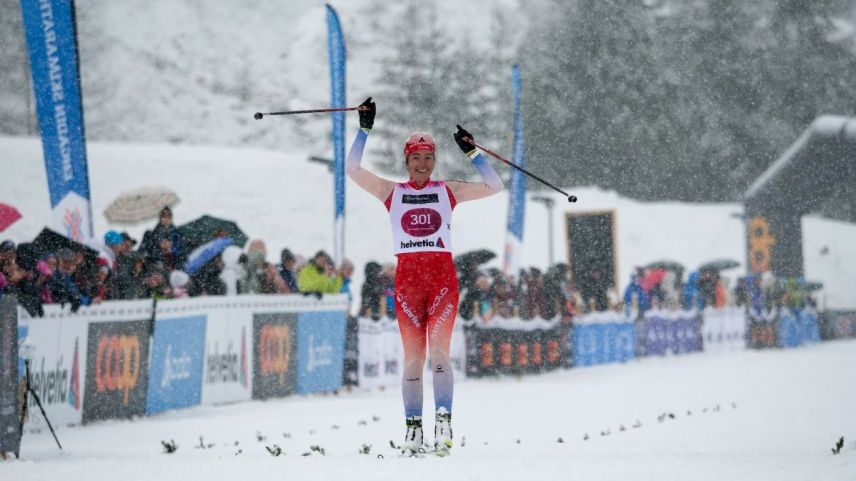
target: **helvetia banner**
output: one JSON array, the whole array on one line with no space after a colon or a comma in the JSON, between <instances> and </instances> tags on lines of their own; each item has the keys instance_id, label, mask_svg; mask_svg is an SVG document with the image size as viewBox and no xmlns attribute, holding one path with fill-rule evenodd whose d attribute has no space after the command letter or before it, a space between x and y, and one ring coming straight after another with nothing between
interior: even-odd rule
<instances>
[{"instance_id":1,"label":"helvetia banner","mask_svg":"<svg viewBox=\"0 0 856 481\"><path fill-rule=\"evenodd\" d=\"M149 319L136 321L94 322L89 324L86 375L83 408L83 423L99 419L128 418L146 413L149 348Z\"/></svg>"},{"instance_id":2,"label":"helvetia banner","mask_svg":"<svg viewBox=\"0 0 856 481\"><path fill-rule=\"evenodd\" d=\"M58 231L77 241L87 240L93 236L88 174L74 13L74 4L72 0L21 0L21 7L28 49L46 170L54 224Z\"/></svg>"},{"instance_id":3,"label":"helvetia banner","mask_svg":"<svg viewBox=\"0 0 856 481\"><path fill-rule=\"evenodd\" d=\"M88 322L82 319L62 317L56 318L45 317L29 321L19 327L18 335L22 346L27 346L26 351L21 353L21 357L30 360L30 385L41 401L51 422L56 426L63 426L80 424L82 417L83 397L86 378L86 360L88 336ZM40 409L30 409L24 427L29 431L39 431L47 426ZM29 399L29 406L37 406L32 396Z\"/></svg>"},{"instance_id":4,"label":"helvetia banner","mask_svg":"<svg viewBox=\"0 0 856 481\"><path fill-rule=\"evenodd\" d=\"M337 264L344 260L344 246L345 192L344 171L345 149L344 139L345 117L345 112L332 112L333 123L334 185L335 218L334 231L334 257ZM335 11L331 6L327 4L328 40L328 52L330 69L331 89L331 108L345 108L345 48L344 39L338 17Z\"/></svg>"},{"instance_id":5,"label":"helvetia banner","mask_svg":"<svg viewBox=\"0 0 856 481\"><path fill-rule=\"evenodd\" d=\"M0 453L13 453L17 456L20 452L20 443L21 439L18 396L19 391L18 366L18 350L16 297L10 295L0 296Z\"/></svg>"}]
</instances>

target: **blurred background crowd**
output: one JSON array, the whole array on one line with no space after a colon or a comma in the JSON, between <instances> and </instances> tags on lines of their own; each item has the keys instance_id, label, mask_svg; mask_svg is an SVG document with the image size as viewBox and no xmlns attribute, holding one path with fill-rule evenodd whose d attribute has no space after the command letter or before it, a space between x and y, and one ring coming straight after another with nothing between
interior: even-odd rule
<instances>
[{"instance_id":1,"label":"blurred background crowd","mask_svg":"<svg viewBox=\"0 0 856 481\"><path fill-rule=\"evenodd\" d=\"M124 232L108 231L100 242L83 245L45 228L33 242L16 244L9 240L0 243L0 296L13 292L30 315L43 315L43 304L69 304L74 312L82 306L113 300L182 298L195 296L297 293L307 295L346 293L352 301L351 313L363 318L395 318L393 295L396 265L371 261L364 266L364 282L358 291L350 285L355 266L347 259L337 266L323 249L308 258L283 247L277 264L267 262L268 250L263 240L249 240L235 223L207 216L179 227L174 225L171 208L161 209L156 225L139 241ZM684 278L684 266L665 261L638 267L622 294L605 281L607 277L596 271L575 282L567 264L555 264L543 271L533 266L511 275L497 268L484 266L497 255L487 250L475 250L455 257L460 289L459 316L488 323L494 318L553 319L559 316L563 322L571 322L574 316L592 311L623 310L629 315L655 308L668 309L743 306L757 313L783 306L800 308L816 304L811 294L820 287L799 279L782 279L757 275L726 277L722 272L739 266L738 262L718 260L703 265Z\"/></svg>"}]
</instances>

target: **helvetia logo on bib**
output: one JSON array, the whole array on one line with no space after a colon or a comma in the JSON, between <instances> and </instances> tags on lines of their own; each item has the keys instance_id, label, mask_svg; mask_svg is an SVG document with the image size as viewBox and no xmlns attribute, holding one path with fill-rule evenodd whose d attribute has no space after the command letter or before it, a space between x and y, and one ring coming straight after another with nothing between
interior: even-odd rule
<instances>
[{"instance_id":1,"label":"helvetia logo on bib","mask_svg":"<svg viewBox=\"0 0 856 481\"><path fill-rule=\"evenodd\" d=\"M400 243L400 249L408 249L430 247L434 247L441 248L445 249L445 244L439 236L436 241L430 240L408 241Z\"/></svg>"}]
</instances>

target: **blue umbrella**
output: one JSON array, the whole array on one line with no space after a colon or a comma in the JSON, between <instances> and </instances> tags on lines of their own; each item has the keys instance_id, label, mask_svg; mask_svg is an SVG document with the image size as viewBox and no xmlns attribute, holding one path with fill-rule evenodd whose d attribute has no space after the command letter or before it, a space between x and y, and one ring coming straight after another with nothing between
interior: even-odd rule
<instances>
[{"instance_id":1,"label":"blue umbrella","mask_svg":"<svg viewBox=\"0 0 856 481\"><path fill-rule=\"evenodd\" d=\"M228 237L214 239L200 246L190 253L186 262L184 271L191 275L195 274L200 269L209 261L217 256L227 247L232 244L232 239Z\"/></svg>"}]
</instances>

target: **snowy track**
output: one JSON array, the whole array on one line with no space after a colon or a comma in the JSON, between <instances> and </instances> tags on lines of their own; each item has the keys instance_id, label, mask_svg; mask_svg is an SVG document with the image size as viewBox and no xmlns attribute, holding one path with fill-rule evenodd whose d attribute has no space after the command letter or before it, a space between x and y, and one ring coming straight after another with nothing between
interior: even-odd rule
<instances>
[{"instance_id":1,"label":"snowy track","mask_svg":"<svg viewBox=\"0 0 856 481\"><path fill-rule=\"evenodd\" d=\"M839 341L795 350L692 355L677 359L645 359L621 365L564 371L532 377L461 381L456 387L454 427L457 446L448 458L402 459L388 446L391 438L398 444L404 432L398 391L303 397L196 409L137 420L102 423L85 427L60 429L58 435L66 449L60 454L47 431L24 436L22 461L0 463L0 480L120 481L205 479L213 481L306 479L381 480L575 479L610 480L646 479L659 480L854 480L856 471L856 341ZM164 454L160 441L173 439L180 446L176 454ZM845 436L846 445L839 456L829 451L840 436ZM300 456L314 445L323 446L327 455ZM285 455L273 458L264 446L281 445ZM200 436L214 447L197 450ZM363 443L373 445L369 455L358 453ZM673 413L676 417L657 422L662 413ZM433 423L428 421L425 434L433 434ZM426 407L430 406L430 390L426 388Z\"/></svg>"}]
</instances>

